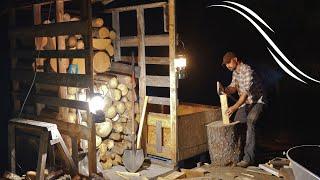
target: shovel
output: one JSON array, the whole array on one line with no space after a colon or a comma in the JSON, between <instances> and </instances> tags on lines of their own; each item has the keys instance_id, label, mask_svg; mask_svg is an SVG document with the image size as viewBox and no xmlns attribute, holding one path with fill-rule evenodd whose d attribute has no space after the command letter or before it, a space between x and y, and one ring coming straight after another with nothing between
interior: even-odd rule
<instances>
[{"instance_id":1,"label":"shovel","mask_svg":"<svg viewBox=\"0 0 320 180\"><path fill-rule=\"evenodd\" d=\"M132 124L131 131L131 137L132 149L130 149L124 150L123 159L123 163L126 169L130 172L136 172L142 165L144 161L144 154L142 149L137 149L135 143L135 138L136 138L135 134L134 121L135 121L134 114L134 110L135 110L134 106L135 102L133 100L132 103L132 110L131 114L132 118L131 120ZM135 77L134 70L134 56L132 53L132 77L131 75L132 83L132 97L134 97L134 92Z\"/></svg>"}]
</instances>

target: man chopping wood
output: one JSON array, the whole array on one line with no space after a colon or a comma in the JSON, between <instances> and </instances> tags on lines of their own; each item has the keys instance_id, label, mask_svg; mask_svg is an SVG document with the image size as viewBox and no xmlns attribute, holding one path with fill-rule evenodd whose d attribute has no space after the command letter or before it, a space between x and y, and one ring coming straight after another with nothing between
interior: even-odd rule
<instances>
[{"instance_id":1,"label":"man chopping wood","mask_svg":"<svg viewBox=\"0 0 320 180\"><path fill-rule=\"evenodd\" d=\"M237 162L237 166L246 167L254 163L255 157L255 129L256 123L259 118L260 114L262 113L264 104L265 104L264 100L265 98L262 83L260 79L256 73L250 66L246 64L233 52L228 52L224 55L222 64L226 66L229 70L233 72L232 76L232 80L230 85L224 89L221 85L219 85L223 93L228 95L238 92L239 98L234 105L230 106L225 113L230 117L234 112L236 112L234 120L239 121L243 123L247 123L246 140L244 151L244 155L243 160L238 163Z\"/></svg>"}]
</instances>

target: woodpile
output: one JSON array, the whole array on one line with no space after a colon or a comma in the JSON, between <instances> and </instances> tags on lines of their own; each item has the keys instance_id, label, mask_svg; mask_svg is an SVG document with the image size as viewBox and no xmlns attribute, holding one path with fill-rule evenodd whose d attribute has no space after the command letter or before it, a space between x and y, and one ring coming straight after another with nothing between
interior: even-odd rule
<instances>
[{"instance_id":1,"label":"woodpile","mask_svg":"<svg viewBox=\"0 0 320 180\"><path fill-rule=\"evenodd\" d=\"M92 43L94 51L93 62L93 68L95 73L103 73L108 71L111 65L111 61L114 55L114 48L112 42L117 36L115 32L109 28L104 26L104 20L101 18L94 18L92 21ZM37 58L37 67L38 71L58 72L58 65L57 58L52 58L48 59L42 58ZM71 35L69 36L65 36L66 45L67 49L72 50L78 50L85 49L85 47L82 35ZM42 50L56 50L57 46L56 41L56 37L42 37L36 39L36 45L37 49ZM67 64L65 64L66 68L71 64L78 64L78 74L85 74L85 62L84 58L72 58L74 59L69 59ZM81 20L77 17L72 17L70 14L66 13L63 16L63 22L74 21L78 21ZM49 24L55 22L49 20L45 20L42 24Z\"/></svg>"},{"instance_id":2,"label":"woodpile","mask_svg":"<svg viewBox=\"0 0 320 180\"><path fill-rule=\"evenodd\" d=\"M122 164L122 156L125 149L131 149L131 125L132 119L131 114L133 106L130 104L135 103L135 132L138 128L139 107L134 89L132 89L133 85L129 76L119 75L119 77L103 76L104 81L98 81L95 85L95 92L104 95L104 121L95 123L96 129L96 144L100 162L105 170L112 167L112 166ZM71 99L86 99L84 89L74 88L68 87L68 97ZM87 126L85 112L76 113L75 110L71 109L69 111L69 122L79 122L79 113L82 120L81 125ZM81 140L80 147L84 150L88 148L88 142L85 140ZM132 95L132 91L134 91L134 95Z\"/></svg>"}]
</instances>

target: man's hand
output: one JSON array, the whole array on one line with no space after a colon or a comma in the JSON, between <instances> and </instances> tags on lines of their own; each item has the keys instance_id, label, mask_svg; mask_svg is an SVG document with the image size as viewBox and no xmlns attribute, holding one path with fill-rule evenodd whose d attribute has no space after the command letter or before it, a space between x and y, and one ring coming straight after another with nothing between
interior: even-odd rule
<instances>
[{"instance_id":1,"label":"man's hand","mask_svg":"<svg viewBox=\"0 0 320 180\"><path fill-rule=\"evenodd\" d=\"M230 116L238 109L236 107L232 106L230 107L226 110L226 114L228 117L232 117Z\"/></svg>"}]
</instances>

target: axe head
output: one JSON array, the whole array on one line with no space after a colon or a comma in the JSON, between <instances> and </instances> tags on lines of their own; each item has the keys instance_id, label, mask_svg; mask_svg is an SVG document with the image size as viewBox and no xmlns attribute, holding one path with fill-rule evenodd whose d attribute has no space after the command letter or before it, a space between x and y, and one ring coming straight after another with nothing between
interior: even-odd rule
<instances>
[{"instance_id":1,"label":"axe head","mask_svg":"<svg viewBox=\"0 0 320 180\"><path fill-rule=\"evenodd\" d=\"M220 95L224 94L223 91L224 93L224 88L223 87L219 81L217 81L217 94Z\"/></svg>"}]
</instances>

